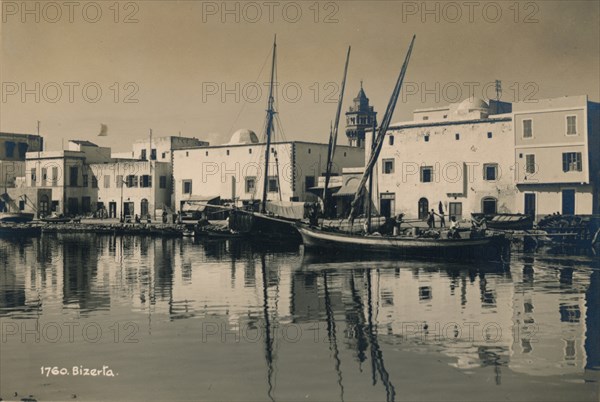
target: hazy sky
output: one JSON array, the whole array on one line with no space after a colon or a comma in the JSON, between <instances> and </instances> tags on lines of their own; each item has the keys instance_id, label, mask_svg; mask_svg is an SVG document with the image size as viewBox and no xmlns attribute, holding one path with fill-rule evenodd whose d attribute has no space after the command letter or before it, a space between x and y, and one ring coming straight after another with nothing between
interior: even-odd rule
<instances>
[{"instance_id":1,"label":"hazy sky","mask_svg":"<svg viewBox=\"0 0 600 402\"><path fill-rule=\"evenodd\" d=\"M50 150L60 148L62 139L87 139L116 150L129 150L131 141L146 137L151 127L155 136L174 135L195 136L215 144L225 142L237 128L251 128L261 136L265 115L270 54L274 33L278 43L278 111L287 139L325 142L336 108L337 86L340 81L347 47L352 46L344 110L348 108L363 79L366 94L381 118L412 35L418 35L406 79L408 92L403 95L393 120L408 120L414 108L429 107L468 97L471 86L478 97L495 96L493 89L484 94L483 87L497 79L503 80L503 100L510 101L583 94L598 102L600 95L600 1L477 2L323 1L268 2L144 1L49 2L2 1L1 60L2 102L0 106L0 131L34 133L38 119ZM102 122L108 125L108 137L97 137Z\"/></svg>"}]
</instances>

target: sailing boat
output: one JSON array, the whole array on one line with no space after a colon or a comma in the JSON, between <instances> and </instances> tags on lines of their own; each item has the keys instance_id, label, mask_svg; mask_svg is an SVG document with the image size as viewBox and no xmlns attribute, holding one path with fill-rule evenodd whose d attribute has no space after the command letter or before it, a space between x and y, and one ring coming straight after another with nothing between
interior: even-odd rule
<instances>
[{"instance_id":1,"label":"sailing boat","mask_svg":"<svg viewBox=\"0 0 600 402\"><path fill-rule=\"evenodd\" d=\"M267 213L267 201L269 178L269 163L271 151L271 139L273 131L275 110L274 107L274 85L276 62L276 55L277 47L276 36L273 45L271 68L266 124L265 162L264 166L263 187L262 198L260 206L260 212L246 211L245 210L233 209L230 214L229 221L229 228L236 232L250 235L263 241L272 239L278 241L285 240L300 243L301 238L294 225L295 221L271 215Z\"/></svg>"},{"instance_id":2,"label":"sailing boat","mask_svg":"<svg viewBox=\"0 0 600 402\"><path fill-rule=\"evenodd\" d=\"M316 248L330 250L342 250L346 252L371 252L400 254L406 256L420 256L430 258L501 261L510 249L510 242L504 235L486 236L480 233L467 238L431 238L400 236L362 235L342 233L302 224L297 225L306 248ZM413 36L402 67L397 80L380 127L377 133L373 132L375 138L369 160L355 194L350 213L349 220L352 222L364 197L366 181L370 178L383 144L399 95L406 72L416 37Z\"/></svg>"}]
</instances>

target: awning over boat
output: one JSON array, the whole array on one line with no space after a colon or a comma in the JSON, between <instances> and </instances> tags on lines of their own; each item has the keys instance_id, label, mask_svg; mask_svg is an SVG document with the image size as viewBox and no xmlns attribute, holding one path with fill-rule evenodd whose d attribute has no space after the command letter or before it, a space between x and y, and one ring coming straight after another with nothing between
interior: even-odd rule
<instances>
[{"instance_id":1,"label":"awning over boat","mask_svg":"<svg viewBox=\"0 0 600 402\"><path fill-rule=\"evenodd\" d=\"M360 184L360 179L358 178L351 178L333 195L334 197L351 196L355 194L358 188L359 182Z\"/></svg>"},{"instance_id":2,"label":"awning over boat","mask_svg":"<svg viewBox=\"0 0 600 402\"><path fill-rule=\"evenodd\" d=\"M266 204L266 211L272 213L277 216L289 219L300 220L304 218L305 214L305 207L306 203L302 202L276 201L268 201Z\"/></svg>"},{"instance_id":3,"label":"awning over boat","mask_svg":"<svg viewBox=\"0 0 600 402\"><path fill-rule=\"evenodd\" d=\"M184 200L184 203L182 207L182 212L201 212L211 205L218 205L220 198L219 196L206 197L198 196L193 196L188 199Z\"/></svg>"}]
</instances>

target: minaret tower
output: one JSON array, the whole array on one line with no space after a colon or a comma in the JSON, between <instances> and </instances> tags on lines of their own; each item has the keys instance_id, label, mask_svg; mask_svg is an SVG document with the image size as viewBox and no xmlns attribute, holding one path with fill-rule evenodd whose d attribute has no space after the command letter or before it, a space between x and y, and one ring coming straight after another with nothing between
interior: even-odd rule
<instances>
[{"instance_id":1,"label":"minaret tower","mask_svg":"<svg viewBox=\"0 0 600 402\"><path fill-rule=\"evenodd\" d=\"M363 89L363 84L361 80L360 90L356 98L354 98L353 103L346 115L346 133L348 140L350 146L364 148L365 134L365 130L372 128L374 121L376 121L376 113L371 105L369 107L369 99L367 98Z\"/></svg>"}]
</instances>

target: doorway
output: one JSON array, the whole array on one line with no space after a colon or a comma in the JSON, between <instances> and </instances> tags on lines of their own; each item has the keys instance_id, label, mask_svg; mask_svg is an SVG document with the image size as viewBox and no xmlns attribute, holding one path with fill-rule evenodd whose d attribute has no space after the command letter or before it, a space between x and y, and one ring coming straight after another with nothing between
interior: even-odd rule
<instances>
[{"instance_id":1,"label":"doorway","mask_svg":"<svg viewBox=\"0 0 600 402\"><path fill-rule=\"evenodd\" d=\"M79 206L78 199L76 198L68 198L68 213L73 216L78 214L79 212Z\"/></svg>"},{"instance_id":2,"label":"doorway","mask_svg":"<svg viewBox=\"0 0 600 402\"><path fill-rule=\"evenodd\" d=\"M426 219L428 215L429 208L429 204L427 198L422 197L424 198L419 199L418 204L418 218L422 220Z\"/></svg>"},{"instance_id":3,"label":"doorway","mask_svg":"<svg viewBox=\"0 0 600 402\"><path fill-rule=\"evenodd\" d=\"M123 204L124 210L124 215L125 217L134 215L134 203L132 202L126 202Z\"/></svg>"},{"instance_id":4,"label":"doorway","mask_svg":"<svg viewBox=\"0 0 600 402\"><path fill-rule=\"evenodd\" d=\"M116 218L117 216L117 203L115 202L109 202L109 218Z\"/></svg>"},{"instance_id":5,"label":"doorway","mask_svg":"<svg viewBox=\"0 0 600 402\"><path fill-rule=\"evenodd\" d=\"M140 203L141 210L140 215L141 213L141 217L147 217L149 214L149 205L148 200L144 198L144 199L141 200L141 205Z\"/></svg>"},{"instance_id":6,"label":"doorway","mask_svg":"<svg viewBox=\"0 0 600 402\"><path fill-rule=\"evenodd\" d=\"M40 196L38 212L38 217L44 217L50 213L49 208L50 208L48 196L44 195Z\"/></svg>"},{"instance_id":7,"label":"doorway","mask_svg":"<svg viewBox=\"0 0 600 402\"><path fill-rule=\"evenodd\" d=\"M380 211L381 215L390 218L395 212L395 193L382 193L380 196Z\"/></svg>"},{"instance_id":8,"label":"doorway","mask_svg":"<svg viewBox=\"0 0 600 402\"><path fill-rule=\"evenodd\" d=\"M562 191L562 215L575 215L575 189L566 189Z\"/></svg>"},{"instance_id":9,"label":"doorway","mask_svg":"<svg viewBox=\"0 0 600 402\"><path fill-rule=\"evenodd\" d=\"M536 212L536 195L533 193L526 193L524 196L524 214L532 217L535 218Z\"/></svg>"}]
</instances>

